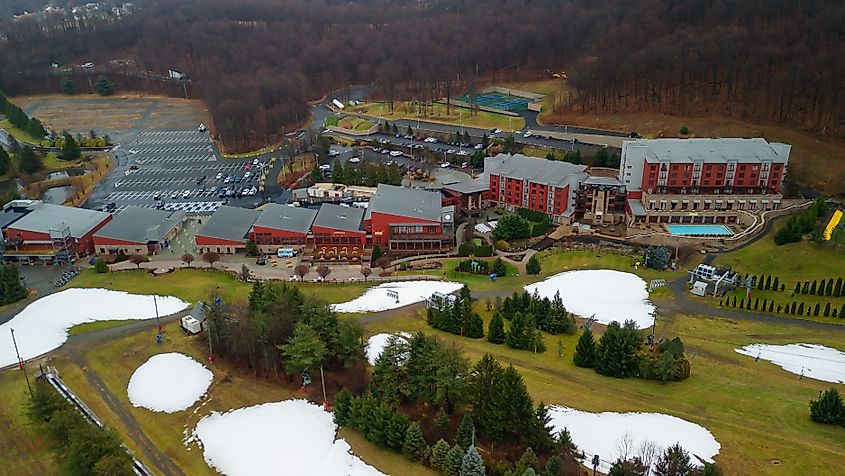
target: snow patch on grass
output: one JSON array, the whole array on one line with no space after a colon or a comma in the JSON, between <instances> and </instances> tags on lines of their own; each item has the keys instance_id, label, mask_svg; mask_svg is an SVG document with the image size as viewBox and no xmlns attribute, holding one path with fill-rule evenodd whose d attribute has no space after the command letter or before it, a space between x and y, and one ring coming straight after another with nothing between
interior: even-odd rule
<instances>
[{"instance_id":1,"label":"snow patch on grass","mask_svg":"<svg viewBox=\"0 0 845 476\"><path fill-rule=\"evenodd\" d=\"M347 313L375 312L402 307L424 301L435 292L447 294L455 292L463 287L462 283L441 281L422 280L418 281L402 281L386 283L367 289L363 295L348 302L330 305L335 312ZM395 291L398 295L398 303L396 297L388 296L388 291Z\"/></svg>"},{"instance_id":2,"label":"snow patch on grass","mask_svg":"<svg viewBox=\"0 0 845 476\"><path fill-rule=\"evenodd\" d=\"M215 412L199 420L195 433L201 443L205 461L221 473L232 476L246 475L253 476L284 474L306 476L384 476L381 472L366 464L351 452L348 443L342 439L335 439L336 427L332 415L321 407L303 400L291 400L263 404L222 413Z\"/></svg>"},{"instance_id":3,"label":"snow patch on grass","mask_svg":"<svg viewBox=\"0 0 845 476\"><path fill-rule=\"evenodd\" d=\"M567 427L575 444L587 454L587 462L597 453L600 458L599 470L607 474L611 465L622 453L626 445L628 449L628 457L637 456L643 442L654 442L658 453L678 442L691 456L691 463L701 466L696 456L707 462L713 463L713 457L719 453L721 446L707 429L701 426L670 415L655 413L616 413L612 412L592 413L553 405L549 411L553 427L557 432Z\"/></svg>"},{"instance_id":4,"label":"snow patch on grass","mask_svg":"<svg viewBox=\"0 0 845 476\"><path fill-rule=\"evenodd\" d=\"M411 334L404 332L398 333L380 333L372 336L368 339L365 351L368 360L371 365L374 365L382 353L384 348L388 343L389 339L394 336L402 337L407 339L411 337Z\"/></svg>"},{"instance_id":5,"label":"snow patch on grass","mask_svg":"<svg viewBox=\"0 0 845 476\"><path fill-rule=\"evenodd\" d=\"M178 353L166 353L153 356L135 370L130 379L127 389L128 398L134 407L142 407L158 412L171 413L184 410L188 408L205 394L213 378L212 372L191 357Z\"/></svg>"},{"instance_id":6,"label":"snow patch on grass","mask_svg":"<svg viewBox=\"0 0 845 476\"><path fill-rule=\"evenodd\" d=\"M583 317L589 317L595 314L596 321L605 325L617 320L621 325L626 320L634 320L640 329L650 327L654 321L655 306L648 300L647 283L635 274L611 270L579 270L565 272L549 277L543 281L525 286L526 290L530 293L538 292L540 297L553 298L558 291L567 310Z\"/></svg>"},{"instance_id":7,"label":"snow patch on grass","mask_svg":"<svg viewBox=\"0 0 845 476\"><path fill-rule=\"evenodd\" d=\"M156 317L154 301L152 295L141 295L103 289L91 289L73 288L43 297L30 304L7 323L0 325L0 337L3 343L0 347L0 367L15 364L17 360L9 329L14 329L16 339L23 359L31 359L61 346L68 339L68 329L79 324L98 321L117 320L142 320ZM175 297L165 296L157 296L158 314L164 316L181 311L189 304Z\"/></svg>"},{"instance_id":8,"label":"snow patch on grass","mask_svg":"<svg viewBox=\"0 0 845 476\"><path fill-rule=\"evenodd\" d=\"M772 362L787 371L797 375L801 375L821 381L845 384L845 352L817 344L796 343L784 345L752 344L734 350L738 353Z\"/></svg>"}]
</instances>

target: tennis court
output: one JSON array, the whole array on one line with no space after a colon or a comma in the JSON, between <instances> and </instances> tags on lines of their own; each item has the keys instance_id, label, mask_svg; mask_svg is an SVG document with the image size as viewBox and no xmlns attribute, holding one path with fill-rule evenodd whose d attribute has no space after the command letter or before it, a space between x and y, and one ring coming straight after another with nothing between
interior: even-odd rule
<instances>
[{"instance_id":1,"label":"tennis court","mask_svg":"<svg viewBox=\"0 0 845 476\"><path fill-rule=\"evenodd\" d=\"M488 92L473 97L467 96L461 96L458 100L470 103L478 104L481 106L494 108L509 111L514 111L523 110L528 108L529 100L525 98L510 95L497 92Z\"/></svg>"}]
</instances>

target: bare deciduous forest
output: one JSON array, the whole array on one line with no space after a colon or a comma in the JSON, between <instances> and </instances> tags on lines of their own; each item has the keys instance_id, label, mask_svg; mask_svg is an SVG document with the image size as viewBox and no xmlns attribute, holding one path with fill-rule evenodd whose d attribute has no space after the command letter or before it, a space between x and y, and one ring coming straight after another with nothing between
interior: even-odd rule
<instances>
[{"instance_id":1,"label":"bare deciduous forest","mask_svg":"<svg viewBox=\"0 0 845 476\"><path fill-rule=\"evenodd\" d=\"M221 138L231 149L243 150L269 142L306 122L309 101L350 84L373 84L373 93L387 99L410 97L429 99L471 91L492 81L541 78L546 70L568 70L572 96L558 107L580 112L644 111L686 115L721 114L756 121L787 124L838 137L845 137L845 82L841 71L845 62L845 4L839 0L792 1L788 0L510 0L346 1L324 0L139 0L134 13L119 20L75 21L53 17L20 20L0 25L8 40L0 43L0 84L10 94L57 92L60 80L49 64L107 63L116 59L130 59L137 70L166 72L170 68L188 73L191 79L189 87L112 72L110 77L120 88L203 98L209 105Z\"/></svg>"}]
</instances>

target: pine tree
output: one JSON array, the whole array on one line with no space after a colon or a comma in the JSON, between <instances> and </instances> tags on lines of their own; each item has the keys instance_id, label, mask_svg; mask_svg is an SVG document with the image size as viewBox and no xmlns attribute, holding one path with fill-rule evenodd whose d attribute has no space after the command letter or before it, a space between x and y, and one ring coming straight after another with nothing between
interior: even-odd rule
<instances>
[{"instance_id":1,"label":"pine tree","mask_svg":"<svg viewBox=\"0 0 845 476\"><path fill-rule=\"evenodd\" d=\"M506 334L506 341L508 346L517 349L528 349L531 343L531 335L530 337L526 316L521 312L517 312L512 316L511 324Z\"/></svg>"},{"instance_id":2,"label":"pine tree","mask_svg":"<svg viewBox=\"0 0 845 476\"><path fill-rule=\"evenodd\" d=\"M819 317L820 308L820 304L818 303L816 303L813 311L813 315L817 317L818 315Z\"/></svg>"},{"instance_id":3,"label":"pine tree","mask_svg":"<svg viewBox=\"0 0 845 476\"><path fill-rule=\"evenodd\" d=\"M402 453L408 458L414 461L421 462L428 452L428 448L422 432L420 428L416 423L412 423L407 428L404 441L402 448Z\"/></svg>"},{"instance_id":4,"label":"pine tree","mask_svg":"<svg viewBox=\"0 0 845 476\"><path fill-rule=\"evenodd\" d=\"M825 294L826 296L830 296L834 293L833 292L834 283L832 278L827 281L827 283L825 289Z\"/></svg>"},{"instance_id":5,"label":"pine tree","mask_svg":"<svg viewBox=\"0 0 845 476\"><path fill-rule=\"evenodd\" d=\"M596 358L596 346L591 329L585 329L585 330L580 337L578 343L577 343L573 360L576 366L590 368L594 367Z\"/></svg>"},{"instance_id":6,"label":"pine tree","mask_svg":"<svg viewBox=\"0 0 845 476\"><path fill-rule=\"evenodd\" d=\"M488 328L487 339L490 343L499 344L504 343L506 338L502 315L497 309L494 313Z\"/></svg>"},{"instance_id":7,"label":"pine tree","mask_svg":"<svg viewBox=\"0 0 845 476\"><path fill-rule=\"evenodd\" d=\"M442 471L445 476L459 476L465 453L464 449L457 445L455 445L448 452L442 466Z\"/></svg>"},{"instance_id":8,"label":"pine tree","mask_svg":"<svg viewBox=\"0 0 845 476\"><path fill-rule=\"evenodd\" d=\"M844 302L841 308L838 313L838 317L841 318L845 318L845 304Z\"/></svg>"},{"instance_id":9,"label":"pine tree","mask_svg":"<svg viewBox=\"0 0 845 476\"><path fill-rule=\"evenodd\" d=\"M758 290L762 290L764 286L764 275L762 274L758 277L757 282L757 288Z\"/></svg>"},{"instance_id":10,"label":"pine tree","mask_svg":"<svg viewBox=\"0 0 845 476\"><path fill-rule=\"evenodd\" d=\"M448 415L442 406L438 411L435 417L435 424L438 429L442 432L448 431L450 421Z\"/></svg>"},{"instance_id":11,"label":"pine tree","mask_svg":"<svg viewBox=\"0 0 845 476\"><path fill-rule=\"evenodd\" d=\"M536 256L537 255L532 255L529 259L526 265L526 270L527 274L531 275L535 275L541 273L541 266L539 261Z\"/></svg>"},{"instance_id":12,"label":"pine tree","mask_svg":"<svg viewBox=\"0 0 845 476\"><path fill-rule=\"evenodd\" d=\"M556 454L552 454L548 459L544 470L541 476L560 476L562 469L562 465L560 457Z\"/></svg>"},{"instance_id":13,"label":"pine tree","mask_svg":"<svg viewBox=\"0 0 845 476\"><path fill-rule=\"evenodd\" d=\"M831 307L831 303L829 302L827 302L825 306L823 314L825 318L830 316Z\"/></svg>"},{"instance_id":14,"label":"pine tree","mask_svg":"<svg viewBox=\"0 0 845 476\"><path fill-rule=\"evenodd\" d=\"M804 302L800 302L798 308L797 312L799 315L803 315L804 309Z\"/></svg>"},{"instance_id":15,"label":"pine tree","mask_svg":"<svg viewBox=\"0 0 845 476\"><path fill-rule=\"evenodd\" d=\"M817 285L817 281L815 280L814 279L810 288L809 294L814 295L816 294Z\"/></svg>"},{"instance_id":16,"label":"pine tree","mask_svg":"<svg viewBox=\"0 0 845 476\"><path fill-rule=\"evenodd\" d=\"M775 275L772 285L772 290L778 291L780 286L779 282L779 278L776 276Z\"/></svg>"},{"instance_id":17,"label":"pine tree","mask_svg":"<svg viewBox=\"0 0 845 476\"><path fill-rule=\"evenodd\" d=\"M843 281L841 277L839 277L836 282L833 293L833 296L837 297L841 296L842 292Z\"/></svg>"},{"instance_id":18,"label":"pine tree","mask_svg":"<svg viewBox=\"0 0 845 476\"><path fill-rule=\"evenodd\" d=\"M466 453L463 458L460 470L460 476L485 476L485 467L483 461L474 446L471 446Z\"/></svg>"},{"instance_id":19,"label":"pine tree","mask_svg":"<svg viewBox=\"0 0 845 476\"><path fill-rule=\"evenodd\" d=\"M14 265L10 264L0 266L0 290L3 290L0 294L0 305L10 304L21 300L27 297L27 289L23 285L21 281L18 268Z\"/></svg>"},{"instance_id":20,"label":"pine tree","mask_svg":"<svg viewBox=\"0 0 845 476\"><path fill-rule=\"evenodd\" d=\"M429 461L431 466L439 471L443 468L443 464L450 449L449 444L442 438L437 441L431 450L431 455Z\"/></svg>"},{"instance_id":21,"label":"pine tree","mask_svg":"<svg viewBox=\"0 0 845 476\"><path fill-rule=\"evenodd\" d=\"M754 304L753 306L754 310L758 310L759 304L759 298L755 298Z\"/></svg>"},{"instance_id":22,"label":"pine tree","mask_svg":"<svg viewBox=\"0 0 845 476\"><path fill-rule=\"evenodd\" d=\"M817 291L817 295L821 296L824 295L825 290L826 286L826 281L823 279L822 279L819 284Z\"/></svg>"},{"instance_id":23,"label":"pine tree","mask_svg":"<svg viewBox=\"0 0 845 476\"><path fill-rule=\"evenodd\" d=\"M765 290L770 290L771 288L772 280L772 276L770 275L766 277L765 286Z\"/></svg>"},{"instance_id":24,"label":"pine tree","mask_svg":"<svg viewBox=\"0 0 845 476\"><path fill-rule=\"evenodd\" d=\"M483 321L478 314L473 312L470 316L468 326L466 333L466 337L471 338L480 338L484 337L484 332Z\"/></svg>"},{"instance_id":25,"label":"pine tree","mask_svg":"<svg viewBox=\"0 0 845 476\"><path fill-rule=\"evenodd\" d=\"M801 289L800 284L799 282L796 282L795 288L793 292L795 293L793 294L799 294Z\"/></svg>"},{"instance_id":26,"label":"pine tree","mask_svg":"<svg viewBox=\"0 0 845 476\"><path fill-rule=\"evenodd\" d=\"M527 447L526 449L519 459L516 464L515 471L516 474L522 474L528 469L534 469L537 465L538 459L535 453L531 447Z\"/></svg>"},{"instance_id":27,"label":"pine tree","mask_svg":"<svg viewBox=\"0 0 845 476\"><path fill-rule=\"evenodd\" d=\"M536 473L536 471L532 468L528 468L519 476L537 476Z\"/></svg>"},{"instance_id":28,"label":"pine tree","mask_svg":"<svg viewBox=\"0 0 845 476\"><path fill-rule=\"evenodd\" d=\"M655 464L654 473L657 476L675 476L686 475L690 473L692 469L689 453L677 443L664 450Z\"/></svg>"},{"instance_id":29,"label":"pine tree","mask_svg":"<svg viewBox=\"0 0 845 476\"><path fill-rule=\"evenodd\" d=\"M465 413L463 417L455 437L455 444L464 448L468 448L473 445L474 429L473 419L469 413Z\"/></svg>"},{"instance_id":30,"label":"pine tree","mask_svg":"<svg viewBox=\"0 0 845 476\"><path fill-rule=\"evenodd\" d=\"M773 300L769 302L769 306L768 310L770 313L773 312L774 306L774 300ZM779 308L781 307L779 306L778 306Z\"/></svg>"}]
</instances>

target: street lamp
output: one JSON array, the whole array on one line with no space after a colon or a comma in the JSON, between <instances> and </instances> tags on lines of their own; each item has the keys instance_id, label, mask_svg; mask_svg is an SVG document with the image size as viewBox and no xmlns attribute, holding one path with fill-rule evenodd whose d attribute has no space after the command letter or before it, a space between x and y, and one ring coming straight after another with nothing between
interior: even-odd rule
<instances>
[{"instance_id":1,"label":"street lamp","mask_svg":"<svg viewBox=\"0 0 845 476\"><path fill-rule=\"evenodd\" d=\"M600 461L599 456L598 454L594 454L591 462L593 467L593 476L595 476Z\"/></svg>"}]
</instances>

